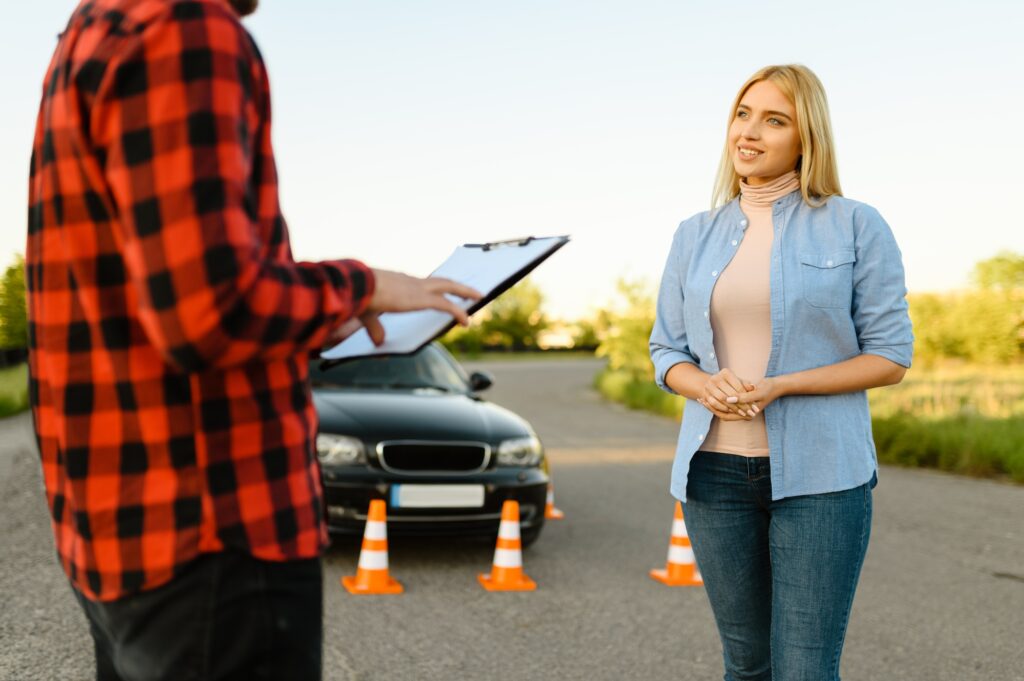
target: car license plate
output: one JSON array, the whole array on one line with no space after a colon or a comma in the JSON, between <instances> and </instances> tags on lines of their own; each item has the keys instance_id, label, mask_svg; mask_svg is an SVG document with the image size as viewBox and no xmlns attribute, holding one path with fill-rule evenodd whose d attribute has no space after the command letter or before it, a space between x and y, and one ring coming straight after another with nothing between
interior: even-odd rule
<instances>
[{"instance_id":1,"label":"car license plate","mask_svg":"<svg viewBox=\"0 0 1024 681\"><path fill-rule=\"evenodd\" d=\"M432 485L410 484L393 484L391 488L391 506L403 508L473 508L484 506L484 485Z\"/></svg>"}]
</instances>

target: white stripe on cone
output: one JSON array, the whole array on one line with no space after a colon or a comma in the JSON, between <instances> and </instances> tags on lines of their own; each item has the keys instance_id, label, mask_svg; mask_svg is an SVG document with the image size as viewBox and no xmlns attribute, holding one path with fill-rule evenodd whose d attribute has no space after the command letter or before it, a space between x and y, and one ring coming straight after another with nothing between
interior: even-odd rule
<instances>
[{"instance_id":1,"label":"white stripe on cone","mask_svg":"<svg viewBox=\"0 0 1024 681\"><path fill-rule=\"evenodd\" d=\"M373 540L384 540L387 538L386 523L378 521L367 521L364 534L365 538Z\"/></svg>"},{"instance_id":2,"label":"white stripe on cone","mask_svg":"<svg viewBox=\"0 0 1024 681\"><path fill-rule=\"evenodd\" d=\"M673 521L672 532L672 536L677 537L689 537L686 529L685 522L677 519Z\"/></svg>"},{"instance_id":3,"label":"white stripe on cone","mask_svg":"<svg viewBox=\"0 0 1024 681\"><path fill-rule=\"evenodd\" d=\"M695 563L692 548L670 545L668 553L668 562L679 564L691 564Z\"/></svg>"},{"instance_id":4,"label":"white stripe on cone","mask_svg":"<svg viewBox=\"0 0 1024 681\"><path fill-rule=\"evenodd\" d=\"M388 568L388 558L387 551L369 550L365 548L361 551L358 566L360 569L375 570L384 570Z\"/></svg>"},{"instance_id":5,"label":"white stripe on cone","mask_svg":"<svg viewBox=\"0 0 1024 681\"><path fill-rule=\"evenodd\" d=\"M518 522L506 521L502 521L499 528L499 538L510 540L520 539L520 530Z\"/></svg>"},{"instance_id":6,"label":"white stripe on cone","mask_svg":"<svg viewBox=\"0 0 1024 681\"><path fill-rule=\"evenodd\" d=\"M522 559L520 550L504 549L496 549L493 563L495 567L512 568L517 568L522 567Z\"/></svg>"}]
</instances>

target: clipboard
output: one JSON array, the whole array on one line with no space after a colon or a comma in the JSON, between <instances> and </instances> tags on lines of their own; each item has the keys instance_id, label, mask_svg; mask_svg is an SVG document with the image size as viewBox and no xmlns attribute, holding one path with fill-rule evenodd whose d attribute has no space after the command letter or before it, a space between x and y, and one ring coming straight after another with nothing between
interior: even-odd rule
<instances>
[{"instance_id":1,"label":"clipboard","mask_svg":"<svg viewBox=\"0 0 1024 681\"><path fill-rule=\"evenodd\" d=\"M451 256L429 275L448 278L472 287L481 292L483 296L479 301L450 297L471 315L508 290L568 242L570 237L565 235L552 237L530 237L479 244L466 244L455 249ZM342 362L370 356L405 355L414 353L455 326L456 322L450 314L435 310L381 314L379 319L385 330L385 343L379 347L374 345L365 329L361 329L337 345L320 353L321 369L325 370Z\"/></svg>"}]
</instances>

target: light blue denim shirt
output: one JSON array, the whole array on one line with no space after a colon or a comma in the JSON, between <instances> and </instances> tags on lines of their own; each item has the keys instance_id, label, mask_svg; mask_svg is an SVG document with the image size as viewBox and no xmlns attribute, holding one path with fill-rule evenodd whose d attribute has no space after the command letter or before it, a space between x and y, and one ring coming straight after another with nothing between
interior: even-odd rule
<instances>
[{"instance_id":1,"label":"light blue denim shirt","mask_svg":"<svg viewBox=\"0 0 1024 681\"><path fill-rule=\"evenodd\" d=\"M913 344L901 255L891 230L879 213L868 205L840 197L832 197L821 207L810 207L797 190L775 201L772 212L774 235L770 259L771 350L766 371L768 377L834 364L865 353L881 356L909 368ZM779 398L765 408L773 499L851 489L874 479L877 464L866 391L829 395L792 395ZM701 213L681 223L675 234L660 287L650 350L658 386L673 393L664 381L667 371L677 363L691 362L710 375L722 370L714 354L710 310L712 289L744 238L747 221L736 199L716 211ZM687 398L672 472L671 493L684 502L689 464L707 434L713 418L710 410Z\"/></svg>"}]
</instances>

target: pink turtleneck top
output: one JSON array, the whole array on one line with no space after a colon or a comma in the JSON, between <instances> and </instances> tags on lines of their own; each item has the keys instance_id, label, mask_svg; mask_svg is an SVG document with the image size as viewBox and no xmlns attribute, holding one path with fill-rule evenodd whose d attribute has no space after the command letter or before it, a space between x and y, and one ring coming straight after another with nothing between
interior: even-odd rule
<instances>
[{"instance_id":1,"label":"pink turtleneck top","mask_svg":"<svg viewBox=\"0 0 1024 681\"><path fill-rule=\"evenodd\" d=\"M792 171L764 185L752 186L740 181L740 206L748 221L748 225L732 259L718 278L712 293L710 311L714 348L720 367L731 369L739 378L755 384L765 376L771 346L770 285L770 261L773 238L772 203L799 188L799 175ZM763 410L752 421L725 421L715 418L701 448L705 450L747 456L767 456L769 451Z\"/></svg>"}]
</instances>

